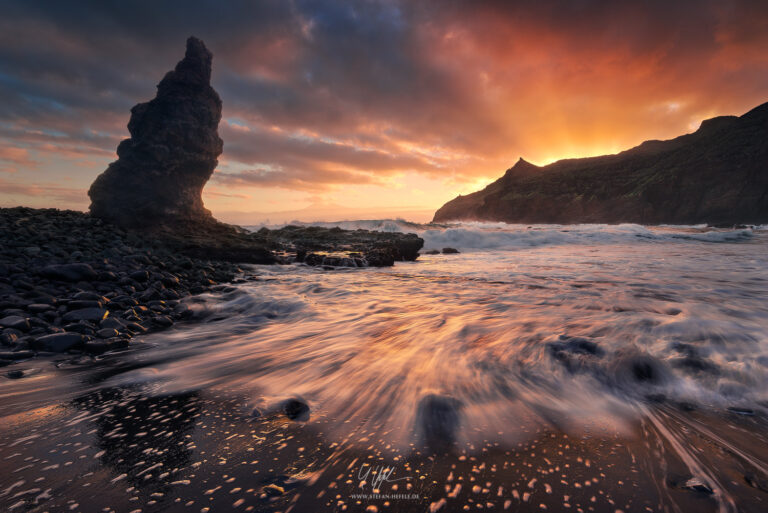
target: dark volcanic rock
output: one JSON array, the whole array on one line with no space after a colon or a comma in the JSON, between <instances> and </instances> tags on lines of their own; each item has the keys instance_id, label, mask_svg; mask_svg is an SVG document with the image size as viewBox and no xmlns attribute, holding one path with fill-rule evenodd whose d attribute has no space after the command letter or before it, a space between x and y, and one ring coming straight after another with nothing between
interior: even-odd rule
<instances>
[{"instance_id":1,"label":"dark volcanic rock","mask_svg":"<svg viewBox=\"0 0 768 513\"><path fill-rule=\"evenodd\" d=\"M75 310L87 308L100 308L104 306L101 301L85 300L72 300L67 303L66 308L69 310Z\"/></svg>"},{"instance_id":2,"label":"dark volcanic rock","mask_svg":"<svg viewBox=\"0 0 768 513\"><path fill-rule=\"evenodd\" d=\"M201 191L216 167L223 144L216 131L221 117L222 103L216 91L210 86L212 54L199 39L191 37L187 41L186 54L173 71L168 72L157 87L157 95L153 100L133 106L128 127L131 137L121 142L117 148L118 160L114 162L95 180L90 189L91 213L97 217L125 227L149 226L161 222L184 221L211 221L213 216L203 206Z\"/></svg>"},{"instance_id":3,"label":"dark volcanic rock","mask_svg":"<svg viewBox=\"0 0 768 513\"><path fill-rule=\"evenodd\" d=\"M590 355L603 356L604 352L595 342L581 337L570 337L565 335L561 335L558 341L546 345L552 357L560 358L560 355L566 354Z\"/></svg>"},{"instance_id":4,"label":"dark volcanic rock","mask_svg":"<svg viewBox=\"0 0 768 513\"><path fill-rule=\"evenodd\" d=\"M118 331L113 328L103 328L96 331L96 335L98 338L105 339L116 337L119 335Z\"/></svg>"},{"instance_id":5,"label":"dark volcanic rock","mask_svg":"<svg viewBox=\"0 0 768 513\"><path fill-rule=\"evenodd\" d=\"M417 412L417 431L420 435L422 443L432 450L437 451L447 450L454 442L462 420L462 403L452 397L434 394L428 394L419 401Z\"/></svg>"},{"instance_id":6,"label":"dark volcanic rock","mask_svg":"<svg viewBox=\"0 0 768 513\"><path fill-rule=\"evenodd\" d=\"M13 315L0 319L0 327L16 329L22 331L26 331L30 329L30 324L29 319L17 315Z\"/></svg>"},{"instance_id":7,"label":"dark volcanic rock","mask_svg":"<svg viewBox=\"0 0 768 513\"><path fill-rule=\"evenodd\" d=\"M157 233L166 240L168 245L177 248L178 252L193 258L215 260L240 263L265 264L273 264L278 261L271 250L279 248L257 234L248 231L242 228L221 223L214 220L210 222L178 224L165 228L163 233Z\"/></svg>"},{"instance_id":8,"label":"dark volcanic rock","mask_svg":"<svg viewBox=\"0 0 768 513\"><path fill-rule=\"evenodd\" d=\"M101 354L105 352L128 347L129 343L127 339L116 337L104 340L95 340L86 342L83 347L85 351L95 354Z\"/></svg>"},{"instance_id":9,"label":"dark volcanic rock","mask_svg":"<svg viewBox=\"0 0 768 513\"><path fill-rule=\"evenodd\" d=\"M552 358L562 364L569 372L574 373L587 372L596 370L596 359L602 358L605 353L596 342L580 337L570 337L565 335L561 335L558 341L546 344L547 350Z\"/></svg>"},{"instance_id":10,"label":"dark volcanic rock","mask_svg":"<svg viewBox=\"0 0 768 513\"><path fill-rule=\"evenodd\" d=\"M63 320L67 322L88 321L95 322L99 322L105 318L108 314L108 310L98 307L91 307L70 311L63 315Z\"/></svg>"},{"instance_id":11,"label":"dark volcanic rock","mask_svg":"<svg viewBox=\"0 0 768 513\"><path fill-rule=\"evenodd\" d=\"M290 398L282 402L280 406L283 413L291 420L304 421L309 420L310 413L310 409L307 403L300 398Z\"/></svg>"},{"instance_id":12,"label":"dark volcanic rock","mask_svg":"<svg viewBox=\"0 0 768 513\"><path fill-rule=\"evenodd\" d=\"M14 345L18 339L20 332L16 333L19 330L4 330L0 335L0 345L9 346Z\"/></svg>"},{"instance_id":13,"label":"dark volcanic rock","mask_svg":"<svg viewBox=\"0 0 768 513\"><path fill-rule=\"evenodd\" d=\"M91 281L97 279L98 275L89 264L81 263L69 263L71 264L50 265L43 268L39 273L44 277L55 280L75 282L82 281Z\"/></svg>"},{"instance_id":14,"label":"dark volcanic rock","mask_svg":"<svg viewBox=\"0 0 768 513\"><path fill-rule=\"evenodd\" d=\"M30 358L34 356L34 352L27 350L22 350L20 351L8 351L0 352L0 360L18 360Z\"/></svg>"},{"instance_id":15,"label":"dark volcanic rock","mask_svg":"<svg viewBox=\"0 0 768 513\"><path fill-rule=\"evenodd\" d=\"M131 273L129 277L134 280L140 282L146 282L149 278L149 274L147 271L141 270L140 271L136 271L132 273Z\"/></svg>"},{"instance_id":16,"label":"dark volcanic rock","mask_svg":"<svg viewBox=\"0 0 768 513\"><path fill-rule=\"evenodd\" d=\"M296 253L297 260L312 265L324 265L354 267L367 267L390 266L399 261L415 261L424 243L423 239L412 233L397 233L362 230L343 230L337 227L329 228L314 226L298 226L290 225L277 230L262 229L254 234L263 237L266 243ZM335 253L335 255L320 255L309 252Z\"/></svg>"},{"instance_id":17,"label":"dark volcanic rock","mask_svg":"<svg viewBox=\"0 0 768 513\"><path fill-rule=\"evenodd\" d=\"M54 352L62 352L80 346L86 340L83 335L76 333L71 333L59 333L43 336L35 340L34 347L39 350Z\"/></svg>"},{"instance_id":18,"label":"dark volcanic rock","mask_svg":"<svg viewBox=\"0 0 768 513\"><path fill-rule=\"evenodd\" d=\"M677 477L671 477L668 483L671 487L698 493L705 495L712 495L714 492L710 484L706 481L700 478L694 476L692 477L685 477L681 478Z\"/></svg>"},{"instance_id":19,"label":"dark volcanic rock","mask_svg":"<svg viewBox=\"0 0 768 513\"><path fill-rule=\"evenodd\" d=\"M741 116L724 116L704 121L696 132L666 141L647 141L636 147L618 154L590 158L562 160L540 168L521 159L498 180L481 191L458 197L442 206L433 217L435 222L455 220L484 220L517 223L608 223L631 222L646 224L707 224L730 226L746 223L759 224L768 222L768 102Z\"/></svg>"},{"instance_id":20,"label":"dark volcanic rock","mask_svg":"<svg viewBox=\"0 0 768 513\"><path fill-rule=\"evenodd\" d=\"M375 267L392 266L397 259L396 255L390 248L374 248L366 252L365 257L368 264Z\"/></svg>"},{"instance_id":21,"label":"dark volcanic rock","mask_svg":"<svg viewBox=\"0 0 768 513\"><path fill-rule=\"evenodd\" d=\"M189 308L179 301L193 289L201 291L232 280L242 269L228 262L195 259L184 255L177 244L172 246L167 235L122 229L83 213L50 209L19 208L0 208L0 263L14 278L10 279L0 276L0 349L14 354L0 357L0 365L7 365L26 354L22 350L37 349L52 352L65 351L72 342L80 349L96 352L124 346L126 337L152 329L156 330L189 316ZM84 342L105 327L115 330L120 335L113 338L115 331L100 332L101 338L86 348ZM138 271L149 279L143 281L132 280L130 276ZM112 276L106 283L100 276L110 272ZM42 248L30 255L29 247ZM230 234L235 229L221 224ZM205 235L205 229L195 232Z\"/></svg>"}]
</instances>

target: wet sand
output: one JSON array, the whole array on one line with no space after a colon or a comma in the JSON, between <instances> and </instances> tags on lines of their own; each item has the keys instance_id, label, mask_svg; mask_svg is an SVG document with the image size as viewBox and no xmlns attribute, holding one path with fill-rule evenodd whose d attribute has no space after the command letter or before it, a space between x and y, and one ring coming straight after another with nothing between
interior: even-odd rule
<instances>
[{"instance_id":1,"label":"wet sand","mask_svg":"<svg viewBox=\"0 0 768 513\"><path fill-rule=\"evenodd\" d=\"M110 374L89 368L45 373L36 378L40 389L57 384L59 372L74 373L95 388L62 404L46 404L44 398L28 396L14 404L4 402L5 415L0 420L0 505L4 511L295 511L505 511L726 511L765 512L768 490L763 461L768 461L765 418L755 415L706 412L668 404L646 404L647 415L622 433L599 427L576 433L563 431L554 423L521 422L515 429L522 441L510 445L494 442L453 447L436 455L418 446L396 447L370 433L353 431L346 439L331 443L323 432L329 419L311 413L311 422L297 422L279 414L253 418L248 399L218 388L172 395L154 395L152 387L98 388L96 382Z\"/></svg>"}]
</instances>

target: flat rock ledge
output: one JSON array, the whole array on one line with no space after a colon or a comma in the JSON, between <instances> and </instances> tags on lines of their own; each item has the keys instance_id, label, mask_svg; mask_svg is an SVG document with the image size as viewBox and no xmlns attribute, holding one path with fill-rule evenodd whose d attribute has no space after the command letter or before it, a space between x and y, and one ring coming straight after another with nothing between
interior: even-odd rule
<instances>
[{"instance_id":1,"label":"flat rock ledge","mask_svg":"<svg viewBox=\"0 0 768 513\"><path fill-rule=\"evenodd\" d=\"M348 230L311 226L289 226L272 230L264 228L254 232L239 227L212 220L207 222L176 223L164 224L150 230L142 230L145 235L163 241L164 245L190 257L244 264L280 264L303 263L311 266L374 267L393 266L397 261L415 261L425 241L415 234L380 232L364 230Z\"/></svg>"}]
</instances>

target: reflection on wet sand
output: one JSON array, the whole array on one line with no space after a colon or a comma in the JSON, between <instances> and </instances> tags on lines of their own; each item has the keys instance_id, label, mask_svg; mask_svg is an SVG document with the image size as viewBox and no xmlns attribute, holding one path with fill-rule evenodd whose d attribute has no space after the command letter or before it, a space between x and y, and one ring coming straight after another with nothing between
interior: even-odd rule
<instances>
[{"instance_id":1,"label":"reflection on wet sand","mask_svg":"<svg viewBox=\"0 0 768 513\"><path fill-rule=\"evenodd\" d=\"M157 397L150 388L107 388L75 399L71 408L61 408L25 427L23 432L3 432L0 441L0 461L6 471L0 481L0 504L10 511L305 511L459 511L480 509L498 511L723 511L763 512L768 493L766 422L762 418L734 413L715 415L680 405L647 403L645 416L627 432L617 432L600 425L575 433L564 432L551 424L523 422L514 429L526 434L524 441L509 445L490 440L477 444L446 444L437 453L417 443L404 447L393 445L374 431L354 430L343 440L333 441L322 432L333 424L320 414L309 422L290 420L283 412L254 418L249 411L251 401L216 390Z\"/></svg>"},{"instance_id":2,"label":"reflection on wet sand","mask_svg":"<svg viewBox=\"0 0 768 513\"><path fill-rule=\"evenodd\" d=\"M178 394L171 396L144 396L121 388L105 388L77 398L71 403L77 408L92 414L95 427L96 447L99 451L99 461L115 474L114 482L124 480L131 485L141 503L147 503L166 494L174 481L178 481L178 473L189 465L193 446L189 436L200 413L197 393Z\"/></svg>"}]
</instances>

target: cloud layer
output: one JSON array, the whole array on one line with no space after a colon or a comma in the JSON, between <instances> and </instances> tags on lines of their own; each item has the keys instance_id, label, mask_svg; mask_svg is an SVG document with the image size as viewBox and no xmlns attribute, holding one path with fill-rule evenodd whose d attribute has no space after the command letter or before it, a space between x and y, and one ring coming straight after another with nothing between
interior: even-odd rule
<instances>
[{"instance_id":1,"label":"cloud layer","mask_svg":"<svg viewBox=\"0 0 768 513\"><path fill-rule=\"evenodd\" d=\"M181 57L186 36L200 36L214 53L214 85L224 100L224 154L208 200L216 208L248 210L276 194L297 204L309 195L364 205L373 190L380 202L408 201L413 206L436 207L456 193L498 176L520 156L535 162L621 150L649 138L669 137L694 129L702 118L725 113L739 114L768 99L768 10L767 2L703 0L615 2L593 0L536 2L404 1L232 1L215 4L206 1L132 2L5 2L0 31L0 202L24 203L24 191L43 196L46 190L29 186L48 183L51 204L86 207L88 198L78 196L113 157L117 142L125 136L129 107L153 96L155 84Z\"/></svg>"}]
</instances>

